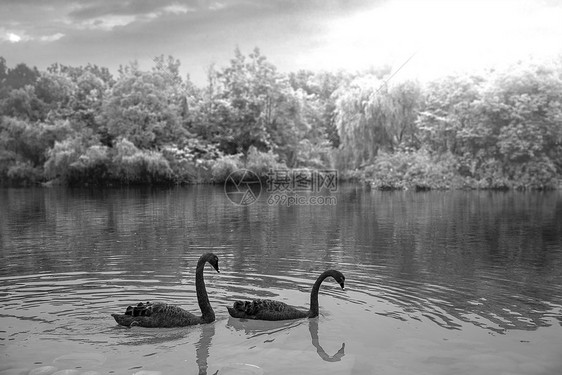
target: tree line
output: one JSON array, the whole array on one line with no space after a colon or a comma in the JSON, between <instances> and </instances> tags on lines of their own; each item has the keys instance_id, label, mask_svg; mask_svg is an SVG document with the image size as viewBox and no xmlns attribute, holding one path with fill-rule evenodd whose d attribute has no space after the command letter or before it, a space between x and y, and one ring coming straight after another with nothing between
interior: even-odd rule
<instances>
[{"instance_id":1,"label":"tree line","mask_svg":"<svg viewBox=\"0 0 562 375\"><path fill-rule=\"evenodd\" d=\"M25 185L47 183L74 185L180 184L223 182L235 169L248 168L265 177L270 168L337 169L341 178L361 180L381 189L446 189L450 188L517 189L550 189L558 187L562 170L562 60L546 64L519 63L503 71L446 76L423 84L417 81L389 79L391 72L387 67L359 72L317 72L304 70L283 74L257 48L245 56L238 48L227 66L208 68L206 86L199 87L180 75L180 61L172 57L157 56L151 70L141 70L136 62L121 66L115 76L106 68L91 64L75 67L54 63L43 72L21 63L11 68L0 56L0 185Z\"/></svg>"}]
</instances>

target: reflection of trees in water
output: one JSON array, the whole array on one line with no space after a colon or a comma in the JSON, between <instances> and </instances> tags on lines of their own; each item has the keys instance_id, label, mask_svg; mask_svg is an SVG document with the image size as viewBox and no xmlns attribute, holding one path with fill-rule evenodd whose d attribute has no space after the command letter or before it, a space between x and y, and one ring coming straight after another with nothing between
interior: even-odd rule
<instances>
[{"instance_id":1,"label":"reflection of trees in water","mask_svg":"<svg viewBox=\"0 0 562 375\"><path fill-rule=\"evenodd\" d=\"M342 270L350 280L359 281L364 285L362 293L389 301L401 309L380 313L397 318L408 319L428 319L448 329L460 329L463 321L497 332L513 329L531 330L550 325L560 313L562 296L562 276L559 271L562 267L562 253L559 248L562 241L562 201L559 193L475 192L386 193L373 192L348 199L341 198L338 202L349 202L353 207L342 205L336 218L345 241L344 246L349 252L348 256L366 269L360 271Z\"/></svg>"},{"instance_id":2,"label":"reflection of trees in water","mask_svg":"<svg viewBox=\"0 0 562 375\"><path fill-rule=\"evenodd\" d=\"M320 344L318 334L318 318L309 319L309 329L313 346L317 349L317 352L321 359L328 362L334 362L341 361L341 359L345 354L345 343L342 343L341 348L332 356L328 355Z\"/></svg>"},{"instance_id":3,"label":"reflection of trees in water","mask_svg":"<svg viewBox=\"0 0 562 375\"><path fill-rule=\"evenodd\" d=\"M47 212L45 208L45 200L44 191L40 189L0 189L0 252L14 257L16 261L3 262L8 268L0 270L0 274L17 275L32 273L43 267L56 267L60 263L51 259L44 250L50 243L50 239L43 234L54 231L54 223L47 216ZM24 260L16 260L24 254L31 255ZM41 234L40 239L36 238L37 234Z\"/></svg>"},{"instance_id":4,"label":"reflection of trees in water","mask_svg":"<svg viewBox=\"0 0 562 375\"><path fill-rule=\"evenodd\" d=\"M551 273L558 271L553 267L552 260L562 267L562 258L556 248L562 241L562 200L559 193L531 194L479 192L465 192L395 193L373 192L361 194L358 201L354 196L340 200L345 204L336 207L339 213L333 217L340 225L348 252L353 253L353 258L366 264L389 265L395 271L421 275L424 271L439 274L472 275L479 270L479 266L529 266L532 271Z\"/></svg>"}]
</instances>

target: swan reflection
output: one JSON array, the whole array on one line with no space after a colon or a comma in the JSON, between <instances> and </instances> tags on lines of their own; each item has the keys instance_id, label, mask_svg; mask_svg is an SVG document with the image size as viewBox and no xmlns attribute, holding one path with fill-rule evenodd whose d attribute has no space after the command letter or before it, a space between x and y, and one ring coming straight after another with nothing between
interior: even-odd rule
<instances>
[{"instance_id":1,"label":"swan reflection","mask_svg":"<svg viewBox=\"0 0 562 375\"><path fill-rule=\"evenodd\" d=\"M318 318L309 319L309 329L311 336L312 344L317 350L318 355L325 361L330 362L334 362L341 361L341 359L345 354L344 350L345 348L345 343L343 343L340 349L332 356L328 355L320 344L318 334Z\"/></svg>"},{"instance_id":2,"label":"swan reflection","mask_svg":"<svg viewBox=\"0 0 562 375\"><path fill-rule=\"evenodd\" d=\"M210 324L200 325L201 330L200 337L197 343L195 343L196 351L196 362L198 366L199 370L199 375L206 375L207 373L208 365L209 349L211 345L211 341L215 334L215 322ZM218 374L218 370L214 373L214 374Z\"/></svg>"},{"instance_id":3,"label":"swan reflection","mask_svg":"<svg viewBox=\"0 0 562 375\"><path fill-rule=\"evenodd\" d=\"M257 337L263 335L269 335L293 328L303 324L302 320L271 321L256 320L250 319L250 320L234 318L230 317L227 323L227 327L232 328L236 331L244 331L247 336L252 337Z\"/></svg>"},{"instance_id":4,"label":"swan reflection","mask_svg":"<svg viewBox=\"0 0 562 375\"><path fill-rule=\"evenodd\" d=\"M303 320L279 321L242 320L230 317L227 323L227 327L232 328L237 331L244 331L247 336L252 337L257 337L263 335L270 335L297 327L305 323ZM308 322L312 345L315 347L318 354L321 359L328 362L339 362L345 355L345 343L342 343L341 347L334 355L330 355L324 350L319 341L319 337L318 333L319 327L318 322L318 318L309 318Z\"/></svg>"}]
</instances>

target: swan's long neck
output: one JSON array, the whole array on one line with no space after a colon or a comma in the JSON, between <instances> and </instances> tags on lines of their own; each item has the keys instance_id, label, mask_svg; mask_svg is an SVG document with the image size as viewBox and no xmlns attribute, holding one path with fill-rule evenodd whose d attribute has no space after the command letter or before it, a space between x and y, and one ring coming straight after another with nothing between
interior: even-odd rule
<instances>
[{"instance_id":1,"label":"swan's long neck","mask_svg":"<svg viewBox=\"0 0 562 375\"><path fill-rule=\"evenodd\" d=\"M333 270L329 270L324 272L319 276L314 284L311 292L310 303L309 318L313 318L319 315L319 305L318 296L320 287L322 283L327 277L331 276L335 278Z\"/></svg>"},{"instance_id":2,"label":"swan's long neck","mask_svg":"<svg viewBox=\"0 0 562 375\"><path fill-rule=\"evenodd\" d=\"M203 274L205 263L209 260L205 257L201 257L197 263L196 274L196 288L197 298L200 309L202 313L202 319L205 321L214 321L215 315L213 310L210 304L204 281Z\"/></svg>"}]
</instances>

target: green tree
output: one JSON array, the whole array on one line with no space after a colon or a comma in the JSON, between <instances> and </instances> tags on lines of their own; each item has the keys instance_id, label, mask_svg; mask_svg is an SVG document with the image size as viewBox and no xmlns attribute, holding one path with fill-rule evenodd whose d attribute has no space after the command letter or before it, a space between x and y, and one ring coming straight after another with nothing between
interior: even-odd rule
<instances>
[{"instance_id":1,"label":"green tree","mask_svg":"<svg viewBox=\"0 0 562 375\"><path fill-rule=\"evenodd\" d=\"M230 65L217 72L212 67L209 71L209 83L208 90L202 97L209 97L201 112L207 120L204 129L215 136L224 152L228 154L242 153L246 157L250 148L254 147L259 152L272 151L279 156L280 161L290 166L304 165L302 150L309 152L317 149L319 145L326 147L326 130L322 121L323 107L315 94L307 93L304 89L292 87L288 78L278 72L275 66L266 59L257 48L245 57L237 47ZM309 139L308 143L300 143L305 139Z\"/></svg>"},{"instance_id":2,"label":"green tree","mask_svg":"<svg viewBox=\"0 0 562 375\"><path fill-rule=\"evenodd\" d=\"M108 87L106 82L90 71L86 70L79 76L75 79L76 89L75 93L70 102L70 106L72 110L72 120L84 126L91 129L96 133L102 133L102 128L98 121L98 116L102 110L103 101L107 93ZM99 137L104 138L105 133Z\"/></svg>"},{"instance_id":3,"label":"green tree","mask_svg":"<svg viewBox=\"0 0 562 375\"><path fill-rule=\"evenodd\" d=\"M419 137L423 144L430 149L439 153L450 152L460 156L466 152L474 154L480 149L492 146L487 138L487 129L483 126L476 107L481 97L482 84L485 80L479 76L449 76L429 83L425 91L425 103L417 119L417 126L419 130Z\"/></svg>"},{"instance_id":4,"label":"green tree","mask_svg":"<svg viewBox=\"0 0 562 375\"><path fill-rule=\"evenodd\" d=\"M1 56L0 57L0 84L2 84L4 83L8 73L8 69L5 58Z\"/></svg>"},{"instance_id":5,"label":"green tree","mask_svg":"<svg viewBox=\"0 0 562 375\"><path fill-rule=\"evenodd\" d=\"M557 171L561 173L562 145L562 82L560 66L549 66L519 65L506 72L500 72L484 89L479 109L482 113L492 137L496 140L496 147L489 150L488 155L503 164L503 174L519 188L541 188L554 186Z\"/></svg>"},{"instance_id":6,"label":"green tree","mask_svg":"<svg viewBox=\"0 0 562 375\"><path fill-rule=\"evenodd\" d=\"M6 85L13 89L17 89L22 88L28 85L34 85L36 81L40 74L36 67L30 69L25 63L20 63L11 69L8 69L6 79Z\"/></svg>"},{"instance_id":7,"label":"green tree","mask_svg":"<svg viewBox=\"0 0 562 375\"><path fill-rule=\"evenodd\" d=\"M237 47L234 58L230 60L230 66L224 68L216 74L222 90L218 94L215 103L217 112L221 114L221 142L225 151L230 154L241 152L245 154L252 145L260 149L266 149L269 145L269 138L266 126L271 120L273 105L272 97L277 76L275 67L262 56L257 48L246 58Z\"/></svg>"},{"instance_id":8,"label":"green tree","mask_svg":"<svg viewBox=\"0 0 562 375\"><path fill-rule=\"evenodd\" d=\"M106 123L108 134L113 138L127 138L136 146L143 149L152 149L169 143L173 143L185 137L186 133L181 124L180 115L181 103L175 93L175 87L167 85L170 79L167 73L157 70L150 72L142 72L135 63L121 69L120 75L116 83L109 91L102 108L102 119Z\"/></svg>"},{"instance_id":9,"label":"green tree","mask_svg":"<svg viewBox=\"0 0 562 375\"><path fill-rule=\"evenodd\" d=\"M72 116L71 100L76 96L77 88L74 82L67 76L60 74L54 74L46 72L42 72L37 80L35 87L35 93L41 102L42 108L42 112L41 118L60 119L67 119Z\"/></svg>"},{"instance_id":10,"label":"green tree","mask_svg":"<svg viewBox=\"0 0 562 375\"><path fill-rule=\"evenodd\" d=\"M316 72L308 70L300 70L295 73L289 73L289 81L294 90L302 89L306 94L310 96L310 101L315 102L311 105L318 111L315 115L316 120L313 126L316 128L322 128L332 146L337 147L341 144L338 133L334 114L336 109L336 98L334 94L339 87L349 84L352 79L350 75L341 71L337 73L327 72Z\"/></svg>"},{"instance_id":11,"label":"green tree","mask_svg":"<svg viewBox=\"0 0 562 375\"><path fill-rule=\"evenodd\" d=\"M323 105L314 94L308 94L302 89L287 88L284 92L283 99L277 102L277 115L275 121L271 125L269 129L272 139L273 151L279 155L281 160L290 167L327 167L329 163L328 153L332 149L326 127L323 122Z\"/></svg>"},{"instance_id":12,"label":"green tree","mask_svg":"<svg viewBox=\"0 0 562 375\"><path fill-rule=\"evenodd\" d=\"M121 139L116 142L114 147L115 153L112 161L114 166L113 174L120 182L128 184L146 184L171 183L173 180L173 172L168 162L160 152L152 150L143 150L139 149L131 142L126 139Z\"/></svg>"},{"instance_id":13,"label":"green tree","mask_svg":"<svg viewBox=\"0 0 562 375\"><path fill-rule=\"evenodd\" d=\"M46 178L51 180L58 179L66 184L71 185L91 184L96 185L106 184L118 179L111 174L113 167L111 159L111 150L106 146L101 145L98 141L85 137L81 134L74 134L62 140L57 142L51 147L47 153L48 157L44 166Z\"/></svg>"},{"instance_id":14,"label":"green tree","mask_svg":"<svg viewBox=\"0 0 562 375\"><path fill-rule=\"evenodd\" d=\"M5 98L0 101L0 114L30 121L38 121L44 119L45 112L44 103L36 96L35 87L31 85L28 85L20 88L10 90Z\"/></svg>"},{"instance_id":15,"label":"green tree","mask_svg":"<svg viewBox=\"0 0 562 375\"><path fill-rule=\"evenodd\" d=\"M30 178L35 181L39 180L39 177L42 173L44 164L47 158L46 153L56 142L64 139L70 134L72 134L72 130L68 122L58 121L53 124L38 122L29 123L28 121L22 119L6 117L0 118L0 179L11 180L16 177L18 183L22 183L24 179L25 173L16 173L17 171L22 172L30 172ZM10 177L10 169L14 175Z\"/></svg>"},{"instance_id":16,"label":"green tree","mask_svg":"<svg viewBox=\"0 0 562 375\"><path fill-rule=\"evenodd\" d=\"M53 63L47 68L47 72L52 74L63 75L69 77L73 82L77 82L80 76L87 72L92 74L103 81L110 88L115 82L115 80L107 67L100 67L95 64L88 64L85 66L81 66L75 67L61 64L57 63Z\"/></svg>"},{"instance_id":17,"label":"green tree","mask_svg":"<svg viewBox=\"0 0 562 375\"><path fill-rule=\"evenodd\" d=\"M6 60L1 55L0 57L0 100L6 96L9 90L6 80L7 80L8 68L6 64Z\"/></svg>"},{"instance_id":18,"label":"green tree","mask_svg":"<svg viewBox=\"0 0 562 375\"><path fill-rule=\"evenodd\" d=\"M537 66L520 64L506 71L491 72L488 80L475 76L465 76L449 77L430 83L426 92L426 103L417 121L421 141L434 152L441 153L448 152L457 159L458 170L461 175L474 179L480 187L545 188L555 186L556 168L560 174L562 131L561 120L562 86L559 67Z\"/></svg>"}]
</instances>

